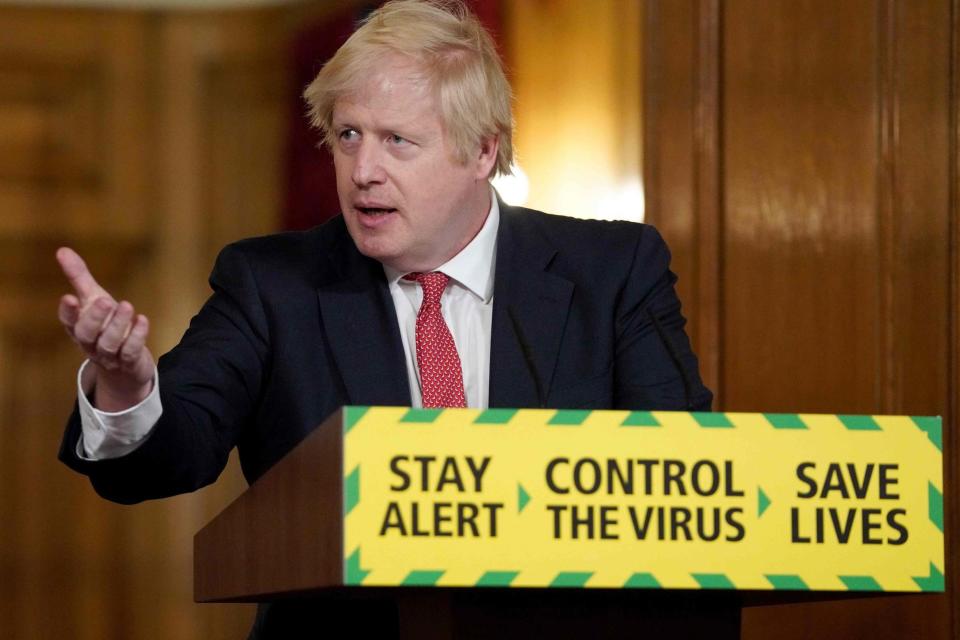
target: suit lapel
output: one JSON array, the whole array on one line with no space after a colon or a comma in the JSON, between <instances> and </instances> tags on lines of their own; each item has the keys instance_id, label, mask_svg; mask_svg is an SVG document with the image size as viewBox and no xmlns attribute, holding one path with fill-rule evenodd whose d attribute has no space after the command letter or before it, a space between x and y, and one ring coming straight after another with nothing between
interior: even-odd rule
<instances>
[{"instance_id":1,"label":"suit lapel","mask_svg":"<svg viewBox=\"0 0 960 640\"><path fill-rule=\"evenodd\" d=\"M489 403L490 407L536 407L547 402L574 287L573 283L546 270L556 255L556 250L532 225L522 224L525 213L501 204L501 221L498 233L491 341ZM528 357L524 355L522 342L527 342ZM540 391L535 378L539 379Z\"/></svg>"},{"instance_id":2,"label":"suit lapel","mask_svg":"<svg viewBox=\"0 0 960 640\"><path fill-rule=\"evenodd\" d=\"M318 284L318 292L320 311L329 346L345 387L348 403L363 405L405 406L411 403L403 350L392 299L380 263L361 255L344 229L337 243L327 255L332 264L324 272L327 278Z\"/></svg>"}]
</instances>

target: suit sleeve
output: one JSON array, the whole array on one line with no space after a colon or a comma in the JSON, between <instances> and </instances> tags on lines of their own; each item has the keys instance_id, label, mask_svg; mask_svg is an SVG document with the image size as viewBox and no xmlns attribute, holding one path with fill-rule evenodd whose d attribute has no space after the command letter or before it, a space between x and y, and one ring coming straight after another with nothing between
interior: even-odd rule
<instances>
[{"instance_id":1,"label":"suit sleeve","mask_svg":"<svg viewBox=\"0 0 960 640\"><path fill-rule=\"evenodd\" d=\"M684 329L685 322L674 286L677 278L669 269L670 253L659 233L651 226L644 225L636 246L629 275L617 307L615 369L615 406L622 408L656 410L710 411L713 394L703 385L699 373L697 360Z\"/></svg>"},{"instance_id":2,"label":"suit sleeve","mask_svg":"<svg viewBox=\"0 0 960 640\"><path fill-rule=\"evenodd\" d=\"M178 345L158 361L162 415L145 442L133 452L117 458L97 461L83 460L76 455L76 446L80 433L80 419L76 406L68 422L59 455L61 460L76 471L88 475L96 491L104 498L126 504L193 491L214 481L226 465L229 454L246 424L254 419L268 354L269 335L263 304L251 266L241 249L231 244L220 253L210 278L213 293L195 317Z\"/></svg>"}]
</instances>

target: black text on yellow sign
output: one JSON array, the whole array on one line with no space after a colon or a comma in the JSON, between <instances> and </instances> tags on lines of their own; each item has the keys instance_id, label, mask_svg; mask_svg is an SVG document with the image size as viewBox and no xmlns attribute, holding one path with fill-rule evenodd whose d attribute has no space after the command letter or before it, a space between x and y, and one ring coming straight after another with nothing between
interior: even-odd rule
<instances>
[{"instance_id":1,"label":"black text on yellow sign","mask_svg":"<svg viewBox=\"0 0 960 640\"><path fill-rule=\"evenodd\" d=\"M491 411L452 409L430 414L408 408L374 407L348 422L344 449L345 569L355 585L420 584L426 575L437 585L550 586L565 576L591 576L584 586L602 588L721 588L943 591L942 447L939 419L925 417L804 415L593 412L575 422L550 410Z\"/></svg>"},{"instance_id":2,"label":"black text on yellow sign","mask_svg":"<svg viewBox=\"0 0 960 640\"><path fill-rule=\"evenodd\" d=\"M380 530L381 537L393 533L401 536L424 537L496 537L498 532L498 515L505 505L501 502L478 502L466 500L450 501L438 500L425 504L415 501L390 500ZM390 459L390 470L396 481L389 486L390 492L401 493L414 488L424 494L441 494L447 491L454 491L458 494L471 493L482 494L484 477L490 465L491 457L458 456L396 455Z\"/></svg>"},{"instance_id":3,"label":"black text on yellow sign","mask_svg":"<svg viewBox=\"0 0 960 640\"><path fill-rule=\"evenodd\" d=\"M901 499L897 488L899 465L890 463L868 463L864 464L833 462L818 467L817 462L807 461L796 466L796 476L801 486L795 496L807 504L791 507L791 542L797 544L834 542L845 545L854 542L866 545L901 545L907 542L909 533L904 521L907 511L902 507L884 508L853 506L816 506L812 503L817 500L843 500L845 504L871 499L896 503Z\"/></svg>"},{"instance_id":4,"label":"black text on yellow sign","mask_svg":"<svg viewBox=\"0 0 960 640\"><path fill-rule=\"evenodd\" d=\"M689 463L680 459L607 459L555 457L547 463L545 473L546 485L554 496L576 495L639 498L683 496L743 498L744 491L735 487L733 462L702 459ZM552 534L554 538L619 540L623 534L639 540L700 540L709 542L721 539L731 542L742 540L745 534L742 518L743 507L697 506L650 504L643 504L569 504L555 502L545 505L552 517Z\"/></svg>"}]
</instances>

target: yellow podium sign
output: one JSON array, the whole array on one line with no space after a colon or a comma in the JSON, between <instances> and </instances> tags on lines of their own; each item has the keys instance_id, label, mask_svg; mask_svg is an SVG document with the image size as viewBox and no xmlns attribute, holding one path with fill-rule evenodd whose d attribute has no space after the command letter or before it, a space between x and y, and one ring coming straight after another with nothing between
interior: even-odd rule
<instances>
[{"instance_id":1,"label":"yellow podium sign","mask_svg":"<svg viewBox=\"0 0 960 640\"><path fill-rule=\"evenodd\" d=\"M452 586L897 591L944 591L941 425L939 417L488 409L417 409L390 407L347 407L344 412L344 583L367 586L412 585Z\"/></svg>"}]
</instances>

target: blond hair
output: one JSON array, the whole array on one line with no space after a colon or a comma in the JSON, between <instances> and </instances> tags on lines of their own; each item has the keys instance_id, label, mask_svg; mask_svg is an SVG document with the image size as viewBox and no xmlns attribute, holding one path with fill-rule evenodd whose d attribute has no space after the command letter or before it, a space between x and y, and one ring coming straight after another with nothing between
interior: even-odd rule
<instances>
[{"instance_id":1,"label":"blond hair","mask_svg":"<svg viewBox=\"0 0 960 640\"><path fill-rule=\"evenodd\" d=\"M321 130L326 144L332 149L337 138L332 126L333 108L337 99L356 90L372 66L382 62L386 55L399 54L409 58L422 68L437 97L441 120L459 161L465 163L483 139L497 136L499 143L497 158L491 173L509 174L513 158L512 137L511 91L493 41L476 17L467 10L460 0L391 0L369 15L324 66L303 93L308 104L311 123Z\"/></svg>"}]
</instances>

